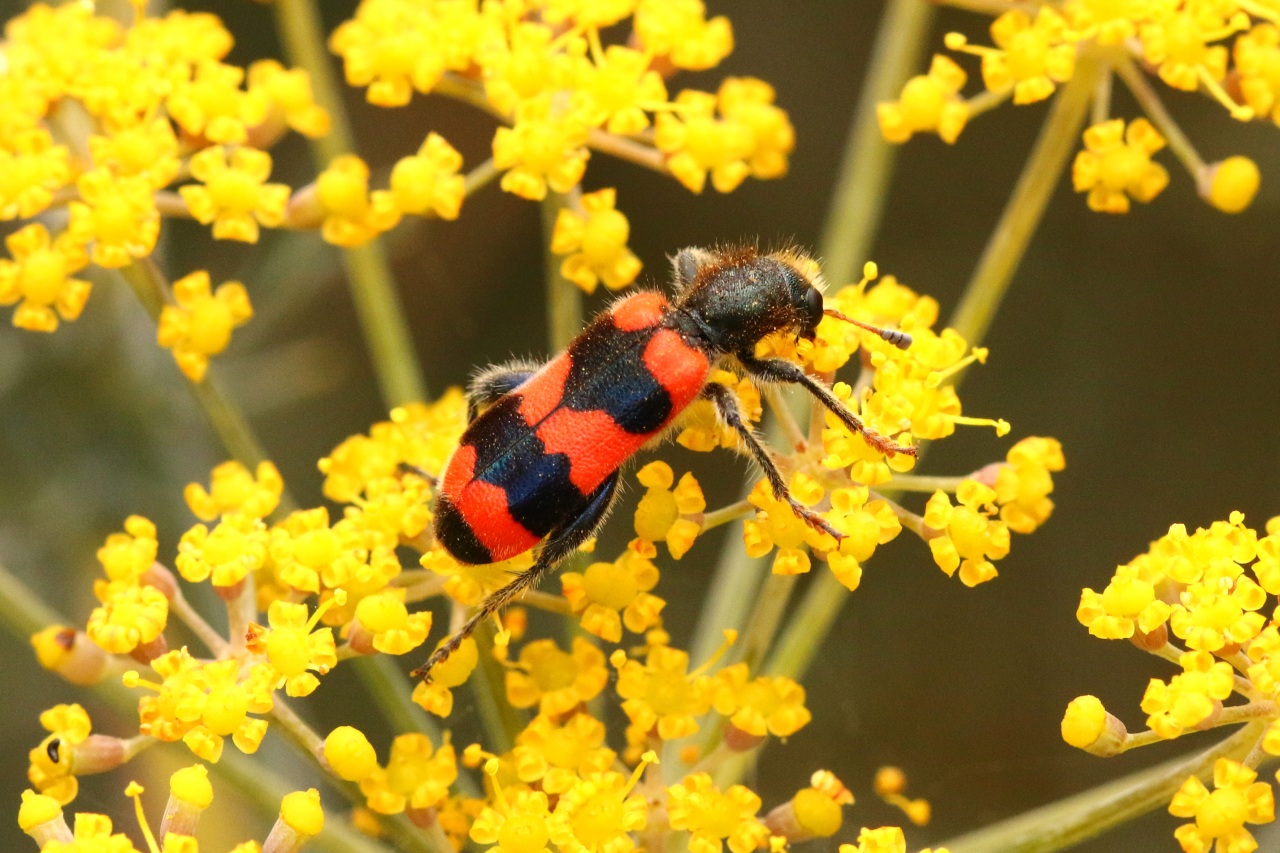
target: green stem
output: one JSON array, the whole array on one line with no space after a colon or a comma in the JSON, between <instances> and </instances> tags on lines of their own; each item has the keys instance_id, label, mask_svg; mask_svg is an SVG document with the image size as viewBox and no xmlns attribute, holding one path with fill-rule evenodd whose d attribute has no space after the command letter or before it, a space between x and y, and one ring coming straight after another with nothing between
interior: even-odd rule
<instances>
[{"instance_id":1,"label":"green stem","mask_svg":"<svg viewBox=\"0 0 1280 853\"><path fill-rule=\"evenodd\" d=\"M516 735L526 727L520 713L506 700L505 683L505 673L502 665L493 655L494 644L492 622L480 626L474 634L479 652L479 662L476 670L467 682L475 700L486 734L485 744L495 753L502 754L514 747Z\"/></svg>"},{"instance_id":2,"label":"green stem","mask_svg":"<svg viewBox=\"0 0 1280 853\"><path fill-rule=\"evenodd\" d=\"M378 380L384 402L389 407L427 399L427 391L384 245L377 239L363 246L342 250L342 256L352 297ZM335 157L355 150L355 140L343 102L340 87L325 49L326 40L315 0L280 0L275 4L277 26L290 62L305 69L310 77L317 101L332 117L332 129L327 136L309 141L318 171Z\"/></svg>"},{"instance_id":3,"label":"green stem","mask_svg":"<svg viewBox=\"0 0 1280 853\"><path fill-rule=\"evenodd\" d=\"M868 70L854 114L820 243L820 255L827 280L836 284L857 280L859 266L869 255L881 219L898 147L885 142L880 132L876 112L878 103L895 100L903 86L921 64L936 13L934 4L920 0L890 0L881 19L871 54L866 66Z\"/></svg>"},{"instance_id":4,"label":"green stem","mask_svg":"<svg viewBox=\"0 0 1280 853\"><path fill-rule=\"evenodd\" d=\"M893 492L923 492L932 493L939 490L949 493L954 493L960 484L971 477L957 476L895 474L890 485Z\"/></svg>"},{"instance_id":5,"label":"green stem","mask_svg":"<svg viewBox=\"0 0 1280 853\"><path fill-rule=\"evenodd\" d=\"M1065 849L1154 810L1165 807L1188 776L1194 775L1206 781L1212 774L1213 765L1219 757L1241 758L1263 735L1265 722L1251 723L1217 745L1197 755L1175 759L963 836L945 843L951 853L1044 853Z\"/></svg>"},{"instance_id":6,"label":"green stem","mask_svg":"<svg viewBox=\"0 0 1280 853\"><path fill-rule=\"evenodd\" d=\"M1199 182L1206 168L1206 164L1181 128L1169 113L1145 74L1130 57L1126 57L1116 63L1115 70L1153 124L1165 139L1170 149L1178 158L1194 180Z\"/></svg>"},{"instance_id":7,"label":"green stem","mask_svg":"<svg viewBox=\"0 0 1280 853\"><path fill-rule=\"evenodd\" d=\"M822 646L826 636L849 596L849 592L831 571L823 570L815 577L797 606L764 667L764 673L775 676L786 676L798 681L803 680L805 673Z\"/></svg>"},{"instance_id":8,"label":"green stem","mask_svg":"<svg viewBox=\"0 0 1280 853\"><path fill-rule=\"evenodd\" d=\"M569 194L549 192L541 204L544 260L544 271L547 294L547 325L551 352L557 352L566 347L581 332L583 323L583 294L580 288L564 277L561 272L562 258L551 251L552 236L560 210L578 206L581 194L580 188L575 187Z\"/></svg>"},{"instance_id":9,"label":"green stem","mask_svg":"<svg viewBox=\"0 0 1280 853\"><path fill-rule=\"evenodd\" d=\"M307 758L318 764L323 753L323 739L292 710L282 697L276 695L270 715L276 726L283 734L286 740ZM419 853L452 853L452 847L446 844L443 849L433 843L433 838L425 834L402 813L395 815L383 815L379 818L388 835L394 839L398 850ZM330 776L330 782L355 806L363 806L366 800L357 783Z\"/></svg>"},{"instance_id":10,"label":"green stem","mask_svg":"<svg viewBox=\"0 0 1280 853\"><path fill-rule=\"evenodd\" d=\"M984 337L1031 240L1043 217L1043 213L1067 166L1071 153L1076 149L1101 68L1096 55L1086 50L1081 54L1072 79L1065 84L1054 99L1049 114L1006 206L949 324L971 344L978 344Z\"/></svg>"},{"instance_id":11,"label":"green stem","mask_svg":"<svg viewBox=\"0 0 1280 853\"><path fill-rule=\"evenodd\" d=\"M252 472L259 463L268 459L267 453L258 441L244 416L233 402L211 370L200 383L195 383L184 380L210 426L230 457L238 461ZM158 324L163 307L174 304L168 282L152 258L145 258L116 272L126 280L153 321ZM287 513L298 506L287 491L281 497L280 508Z\"/></svg>"}]
</instances>

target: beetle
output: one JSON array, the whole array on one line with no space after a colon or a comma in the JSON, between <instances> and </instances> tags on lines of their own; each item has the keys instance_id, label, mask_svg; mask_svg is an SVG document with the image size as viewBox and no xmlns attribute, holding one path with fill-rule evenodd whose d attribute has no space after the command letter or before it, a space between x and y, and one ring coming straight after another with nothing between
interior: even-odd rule
<instances>
[{"instance_id":1,"label":"beetle","mask_svg":"<svg viewBox=\"0 0 1280 853\"><path fill-rule=\"evenodd\" d=\"M843 536L816 512L795 500L774 460L748 422L733 391L707 378L718 364L729 360L754 380L799 385L881 453L916 455L916 448L897 443L871 430L824 385L791 361L755 356L756 343L780 330L811 340L824 314L852 322L905 350L912 341L905 332L874 327L825 308L820 287L803 270L812 263L792 249L765 253L751 245L713 249L685 248L673 257L674 300L657 291L641 291L619 300L595 318L565 350L541 366L522 360L481 371L471 383L469 409L472 418L442 475L434 515L435 539L460 563L478 565L503 561L542 545L534 564L484 600L473 615L412 674L425 677L481 623L572 555L600 527L617 493L620 467L639 449L658 438L689 404L707 398L759 465L775 496L813 527L840 540Z\"/></svg>"}]
</instances>

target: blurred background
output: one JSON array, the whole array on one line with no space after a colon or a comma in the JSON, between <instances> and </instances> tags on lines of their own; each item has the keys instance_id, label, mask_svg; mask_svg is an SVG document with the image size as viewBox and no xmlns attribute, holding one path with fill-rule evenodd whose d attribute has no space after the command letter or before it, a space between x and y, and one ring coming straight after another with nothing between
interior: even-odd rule
<instances>
[{"instance_id":1,"label":"blurred background","mask_svg":"<svg viewBox=\"0 0 1280 853\"><path fill-rule=\"evenodd\" d=\"M1240 153L1256 159L1264 182L1250 211L1227 216L1198 200L1192 181L1167 152L1158 156L1173 178L1159 199L1124 216L1095 214L1063 179L987 339L989 363L970 371L960 392L966 414L1009 419L1013 434L998 440L989 429L965 429L931 449L924 472L961 475L999 458L1022 436L1053 435L1064 444L1068 469L1055 477L1057 510L1044 528L1015 542L995 581L972 590L938 572L924 545L907 534L877 553L807 680L813 724L765 751L753 781L769 810L825 766L859 795L836 842L855 840L857 827L905 822L869 792L875 767L896 763L909 774L908 794L933 801L933 823L906 831L914 850L1214 742L1209 733L1103 761L1065 746L1057 730L1064 707L1074 696L1092 692L1135 730L1143 727L1138 704L1149 677L1169 678L1171 667L1124 644L1093 640L1073 617L1082 586L1098 587L1174 522L1203 527L1237 509L1257 528L1280 509L1280 362L1273 349L1280 305L1276 268L1280 157L1275 126L1236 124L1211 100L1159 88L1206 161ZM0 561L75 624L91 610L96 548L134 512L158 524L163 559L192 522L180 490L223 458L169 354L155 345L153 324L119 281L101 280L81 319L48 336L0 329ZM587 172L586 190L615 185L650 286L665 279L666 255L684 246L748 239L816 245L881 6L877 1L708 2L711 13L730 15L738 46L718 70L677 76L669 86L713 89L724 76L752 74L773 84L797 131L788 177L695 197L670 180L596 153ZM314 234L266 233L259 247L213 243L199 226L166 220L160 258L171 278L205 267L216 281L243 279L259 313L212 368L240 402L292 491L305 506L322 503L316 461L344 438L385 418L334 250ZM397 279L432 394L464 381L476 366L547 351L539 209L490 185L468 200L459 221L401 225L389 239ZM988 239L1047 109L1042 105L1000 108L975 120L953 147L923 136L901 148L873 257L882 271L939 300L945 322ZM57 702L85 701L99 731L121 734L134 725L39 669L26 642L2 633L0 742L0 839L12 834L28 750L44 737L36 715ZM417 148L428 129L444 133L473 167L487 157L494 122L469 107L433 96L396 111L370 107L354 89L348 98L363 155L376 169ZM680 563L661 562L667 626L678 644L687 641L718 552L719 537L709 537ZM280 55L268 7L231 0L181 5L217 12L237 38L231 63ZM660 452L679 471L692 468L705 483L712 507L735 496L747 465L729 453L692 454L672 445ZM346 722L374 727L356 681L333 676L303 709L322 729ZM1175 819L1162 813L1079 847L1084 851L1174 850ZM121 830L134 831L120 790L143 770L133 764L126 775L84 778L75 810L113 813ZM275 179L301 186L314 174L306 146L292 136L274 149ZM988 18L942 9L932 44L954 28L985 44ZM317 780L269 735L264 749L273 766L305 788ZM635 488L600 546L608 553L625 540ZM227 838L261 837L271 818L246 813ZM353 12L354 1L324 0L329 29ZM178 750L153 750L141 767L171 771ZM1137 108L1117 86L1113 115L1136 118ZM970 93L977 90L977 61L964 58ZM6 20L25 4L0 2ZM599 293L587 302L590 314L609 299Z\"/></svg>"}]
</instances>

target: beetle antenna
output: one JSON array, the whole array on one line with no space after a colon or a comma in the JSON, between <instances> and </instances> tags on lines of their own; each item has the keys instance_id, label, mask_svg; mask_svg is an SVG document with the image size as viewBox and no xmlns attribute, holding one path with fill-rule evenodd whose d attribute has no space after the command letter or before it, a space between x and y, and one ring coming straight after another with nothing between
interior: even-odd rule
<instances>
[{"instance_id":1,"label":"beetle antenna","mask_svg":"<svg viewBox=\"0 0 1280 853\"><path fill-rule=\"evenodd\" d=\"M887 342L900 349L907 350L912 344L912 336L905 331L875 326L847 316L834 309L826 308L823 313L827 316L848 322L875 334Z\"/></svg>"}]
</instances>

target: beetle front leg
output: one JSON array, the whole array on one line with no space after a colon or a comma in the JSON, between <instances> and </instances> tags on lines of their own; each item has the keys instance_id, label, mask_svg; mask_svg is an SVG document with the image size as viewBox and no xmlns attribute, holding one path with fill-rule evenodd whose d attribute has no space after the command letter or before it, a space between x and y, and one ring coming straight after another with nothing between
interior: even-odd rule
<instances>
[{"instance_id":1,"label":"beetle front leg","mask_svg":"<svg viewBox=\"0 0 1280 853\"><path fill-rule=\"evenodd\" d=\"M782 474L765 446L750 426L742 412L738 399L732 391L720 383L712 382L704 388L702 395L713 403L720 418L739 435L752 457L762 470L776 499L787 503L797 516L819 532L832 536L838 544L845 536L816 511L800 503L792 494Z\"/></svg>"},{"instance_id":2,"label":"beetle front leg","mask_svg":"<svg viewBox=\"0 0 1280 853\"><path fill-rule=\"evenodd\" d=\"M805 373L803 369L794 363L779 359L760 359L745 353L736 353L735 357L753 378L771 382L785 382L802 386L826 408L838 417L851 432L860 434L867 443L885 456L892 456L898 453L915 457L918 451L916 447L899 444L881 435L870 428L844 404L822 383Z\"/></svg>"}]
</instances>

